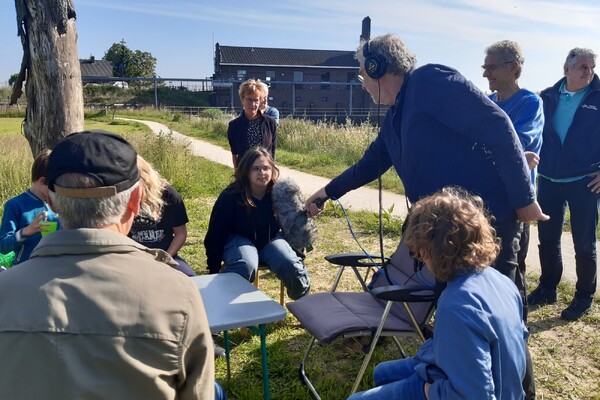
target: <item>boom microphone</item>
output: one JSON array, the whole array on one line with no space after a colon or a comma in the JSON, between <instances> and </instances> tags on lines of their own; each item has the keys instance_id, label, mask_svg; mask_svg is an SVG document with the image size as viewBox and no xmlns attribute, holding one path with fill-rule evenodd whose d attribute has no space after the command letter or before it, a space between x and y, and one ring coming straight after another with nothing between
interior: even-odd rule
<instances>
[{"instance_id":1,"label":"boom microphone","mask_svg":"<svg viewBox=\"0 0 600 400\"><path fill-rule=\"evenodd\" d=\"M275 216L277 217L282 230L283 236L290 245L298 251L306 247L310 248L316 239L317 231L316 226L313 219L309 218L305 206L305 202L299 186L290 178L284 178L276 182L272 189L272 198Z\"/></svg>"}]
</instances>

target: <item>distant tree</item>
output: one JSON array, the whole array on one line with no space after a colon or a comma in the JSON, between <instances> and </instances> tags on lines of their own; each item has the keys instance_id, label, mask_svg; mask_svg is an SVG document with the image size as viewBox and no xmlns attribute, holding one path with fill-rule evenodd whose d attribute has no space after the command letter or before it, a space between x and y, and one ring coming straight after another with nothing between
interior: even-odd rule
<instances>
[{"instance_id":1,"label":"distant tree","mask_svg":"<svg viewBox=\"0 0 600 400\"><path fill-rule=\"evenodd\" d=\"M155 74L156 60L151 53L138 50L133 51L127 47L125 41L122 39L119 43L115 43L105 52L104 60L112 61L113 67L113 74L118 77L151 77Z\"/></svg>"},{"instance_id":2,"label":"distant tree","mask_svg":"<svg viewBox=\"0 0 600 400\"><path fill-rule=\"evenodd\" d=\"M23 49L23 55L21 67L13 86L10 104L15 104L23 92L23 81L27 95L27 107L25 120L23 126L24 134L34 155L44 148L52 148L61 139L70 133L83 130L84 119L82 81L77 48L77 34L75 24L76 15L72 0L15 0L18 31Z\"/></svg>"},{"instance_id":3,"label":"distant tree","mask_svg":"<svg viewBox=\"0 0 600 400\"><path fill-rule=\"evenodd\" d=\"M8 81L8 84L11 86L18 80L19 74L20 73L16 73L11 75Z\"/></svg>"}]
</instances>

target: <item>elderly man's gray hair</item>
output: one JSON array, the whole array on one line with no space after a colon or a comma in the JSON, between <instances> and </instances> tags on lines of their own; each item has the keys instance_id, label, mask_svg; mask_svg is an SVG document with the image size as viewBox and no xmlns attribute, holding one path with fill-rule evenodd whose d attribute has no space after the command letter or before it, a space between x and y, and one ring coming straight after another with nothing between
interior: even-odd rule
<instances>
[{"instance_id":1,"label":"elderly man's gray hair","mask_svg":"<svg viewBox=\"0 0 600 400\"><path fill-rule=\"evenodd\" d=\"M520 77L522 70L522 65L524 64L525 60L521 46L517 42L509 40L503 40L494 43L485 49L486 55L494 55L498 56L503 63L509 63L516 62L518 66L515 76L517 79Z\"/></svg>"},{"instance_id":2,"label":"elderly man's gray hair","mask_svg":"<svg viewBox=\"0 0 600 400\"><path fill-rule=\"evenodd\" d=\"M109 197L93 198L73 198L60 195L53 192L49 191L50 198L64 228L70 229L87 228L100 228L119 223L126 211L129 200L132 192L139 186L139 181L130 188ZM75 188L96 187L97 183L94 179L86 175L74 173L70 173L62 175L56 179L56 183L64 187Z\"/></svg>"},{"instance_id":3,"label":"elderly man's gray hair","mask_svg":"<svg viewBox=\"0 0 600 400\"><path fill-rule=\"evenodd\" d=\"M581 57L587 57L592 58L595 64L596 58L596 53L592 50L588 48L573 48L569 53L566 59L564 66L565 69L568 69L574 66Z\"/></svg>"},{"instance_id":4,"label":"elderly man's gray hair","mask_svg":"<svg viewBox=\"0 0 600 400\"><path fill-rule=\"evenodd\" d=\"M391 73L394 75L403 76L412 71L415 67L417 61L416 57L407 47L400 37L397 34L389 33L384 35L376 37L369 42L369 52L374 55L377 55L385 59L387 64L386 73ZM365 43L363 40L357 49L355 57L362 65L365 58L363 52Z\"/></svg>"}]
</instances>

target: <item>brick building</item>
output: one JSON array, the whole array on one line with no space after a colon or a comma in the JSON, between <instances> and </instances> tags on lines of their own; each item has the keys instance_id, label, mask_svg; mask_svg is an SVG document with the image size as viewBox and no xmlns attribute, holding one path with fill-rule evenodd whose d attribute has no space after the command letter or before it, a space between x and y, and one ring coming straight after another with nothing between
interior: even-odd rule
<instances>
[{"instance_id":1,"label":"brick building","mask_svg":"<svg viewBox=\"0 0 600 400\"><path fill-rule=\"evenodd\" d=\"M357 74L359 65L352 51L291 49L229 46L222 46L217 43L215 47L215 72L213 76L213 106L231 108L241 111L241 106L238 91L240 83L251 78L259 79L270 84L269 104L278 108L282 116L292 114L296 115L319 116L328 115L332 116L365 114L374 109L374 105L368 94L363 90L357 79Z\"/></svg>"}]
</instances>

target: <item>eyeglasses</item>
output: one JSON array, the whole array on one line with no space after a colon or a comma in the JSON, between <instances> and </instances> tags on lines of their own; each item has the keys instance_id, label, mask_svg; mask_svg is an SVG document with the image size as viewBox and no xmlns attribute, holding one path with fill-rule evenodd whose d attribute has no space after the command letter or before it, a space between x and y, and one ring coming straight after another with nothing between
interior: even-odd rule
<instances>
[{"instance_id":1,"label":"eyeglasses","mask_svg":"<svg viewBox=\"0 0 600 400\"><path fill-rule=\"evenodd\" d=\"M503 62L503 63L499 65L495 64L482 65L481 68L485 71L489 72L493 72L507 64L512 64L513 61L509 61L511 62Z\"/></svg>"},{"instance_id":2,"label":"eyeglasses","mask_svg":"<svg viewBox=\"0 0 600 400\"><path fill-rule=\"evenodd\" d=\"M267 172L271 171L271 166L253 166L249 169L254 173Z\"/></svg>"},{"instance_id":3,"label":"eyeglasses","mask_svg":"<svg viewBox=\"0 0 600 400\"><path fill-rule=\"evenodd\" d=\"M260 97L259 99L251 97L245 97L243 101L249 104L259 104L261 101Z\"/></svg>"}]
</instances>

